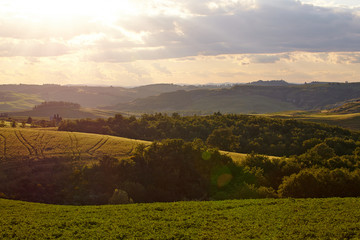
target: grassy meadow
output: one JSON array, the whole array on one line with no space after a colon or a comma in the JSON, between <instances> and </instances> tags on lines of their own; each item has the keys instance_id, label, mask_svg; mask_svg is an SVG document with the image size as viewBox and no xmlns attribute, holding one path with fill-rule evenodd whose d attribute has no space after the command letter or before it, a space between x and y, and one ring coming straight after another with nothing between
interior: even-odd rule
<instances>
[{"instance_id":1,"label":"grassy meadow","mask_svg":"<svg viewBox=\"0 0 360 240\"><path fill-rule=\"evenodd\" d=\"M13 92L9 91L0 91L0 111L16 111L26 109L30 109L35 105L40 103L44 100L36 94L20 93Z\"/></svg>"},{"instance_id":2,"label":"grassy meadow","mask_svg":"<svg viewBox=\"0 0 360 240\"><path fill-rule=\"evenodd\" d=\"M245 160L248 155L249 154L244 153L240 153L224 151L220 150L220 153L227 155L232 158L233 161L236 162L240 162ZM265 155L271 159L278 159L281 157L273 156Z\"/></svg>"},{"instance_id":3,"label":"grassy meadow","mask_svg":"<svg viewBox=\"0 0 360 240\"><path fill-rule=\"evenodd\" d=\"M360 239L360 198L329 198L327 199L271 199L218 201L202 202L184 202L141 204L90 206L71 206L42 204L0 199L0 238L5 239L310 239Z\"/></svg>"},{"instance_id":4,"label":"grassy meadow","mask_svg":"<svg viewBox=\"0 0 360 240\"><path fill-rule=\"evenodd\" d=\"M292 119L311 122L328 124L350 129L353 130L360 131L360 113L339 114L333 113L328 113L301 111L290 111L292 112L287 112L276 114L266 114L263 116L285 119Z\"/></svg>"}]
</instances>

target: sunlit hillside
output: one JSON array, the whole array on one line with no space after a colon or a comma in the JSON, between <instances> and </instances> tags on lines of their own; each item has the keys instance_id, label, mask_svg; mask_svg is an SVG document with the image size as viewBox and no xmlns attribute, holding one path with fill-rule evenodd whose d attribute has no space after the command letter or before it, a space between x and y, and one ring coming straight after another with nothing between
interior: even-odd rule
<instances>
[{"instance_id":1,"label":"sunlit hillside","mask_svg":"<svg viewBox=\"0 0 360 240\"><path fill-rule=\"evenodd\" d=\"M0 158L4 161L11 161L11 159L15 159L28 158L38 160L53 157L58 157L62 156L75 158L83 160L100 158L104 155L112 156L120 159L129 156L139 143L149 144L149 142L137 140L133 140L119 137L84 133L62 132L49 130L45 130L14 128L0 128Z\"/></svg>"}]
</instances>

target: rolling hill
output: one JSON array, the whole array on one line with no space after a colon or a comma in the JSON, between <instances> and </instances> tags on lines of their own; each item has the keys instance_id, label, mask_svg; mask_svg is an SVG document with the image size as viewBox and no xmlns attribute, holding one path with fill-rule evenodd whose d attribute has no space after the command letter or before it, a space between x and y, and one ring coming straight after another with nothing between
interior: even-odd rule
<instances>
[{"instance_id":1,"label":"rolling hill","mask_svg":"<svg viewBox=\"0 0 360 240\"><path fill-rule=\"evenodd\" d=\"M41 97L39 95L35 94L28 93L24 93L12 91L3 91L3 88L1 88L0 95L0 111L15 111L32 108L33 106L42 102L43 101Z\"/></svg>"},{"instance_id":2,"label":"rolling hill","mask_svg":"<svg viewBox=\"0 0 360 240\"><path fill-rule=\"evenodd\" d=\"M157 95L164 92L168 92L180 90L188 90L200 88L200 86L183 86L171 84L157 84L131 88L116 87L74 86L64 86L51 84L37 85L30 85L21 84L17 85L0 85L0 111L10 111L29 110L35 105L45 101L65 101L77 103L86 108L95 108L102 106L114 105L118 103L131 101L135 99L140 98ZM202 86L203 88L212 88L216 86Z\"/></svg>"},{"instance_id":3,"label":"rolling hill","mask_svg":"<svg viewBox=\"0 0 360 240\"><path fill-rule=\"evenodd\" d=\"M270 114L264 114L264 116L275 118L286 119L293 119L297 120L318 123L322 123L341 127L346 128L351 130L360 131L360 113L338 113L330 111L325 112L313 111L293 111L280 113Z\"/></svg>"},{"instance_id":4,"label":"rolling hill","mask_svg":"<svg viewBox=\"0 0 360 240\"><path fill-rule=\"evenodd\" d=\"M149 144L149 142L118 137L95 134L81 133L64 132L49 130L28 129L16 128L0 128L0 157L2 164L10 162L14 159L29 159L38 160L55 157L70 157L82 160L88 160L101 158L104 155L108 155L120 159L129 157L137 145L141 143Z\"/></svg>"},{"instance_id":5,"label":"rolling hill","mask_svg":"<svg viewBox=\"0 0 360 240\"><path fill-rule=\"evenodd\" d=\"M288 83L282 80L275 80L271 81L259 81L248 84L236 85L225 85L183 86L172 84L156 84L130 88L110 87L71 86L49 85L0 85L0 111L13 111L28 110L35 105L45 101L65 101L77 103L86 108L101 108L107 110L136 113L165 112L181 112L185 114L207 114L219 111L225 113L269 113L293 110L321 110L334 108L347 101L360 98L360 83L318 83L297 85ZM74 113L74 117L83 117L91 116L91 113Z\"/></svg>"},{"instance_id":6,"label":"rolling hill","mask_svg":"<svg viewBox=\"0 0 360 240\"><path fill-rule=\"evenodd\" d=\"M10 117L17 117L15 118L24 117L22 118L31 117L44 118L48 119L55 115L59 115L63 119L77 118L75 119L84 118L105 118L113 116L117 113L110 110L105 110L88 108L84 108L77 104L65 102L42 102L41 104L37 105L30 110L24 111L7 112L6 115Z\"/></svg>"},{"instance_id":7,"label":"rolling hill","mask_svg":"<svg viewBox=\"0 0 360 240\"><path fill-rule=\"evenodd\" d=\"M146 98L138 99L128 103L121 103L114 106L105 108L119 111L144 112L192 112L197 111L203 114L207 114L219 111L223 113L267 113L294 110L317 110L330 108L340 102L360 97L360 83L340 84L342 83L327 83L325 84L283 85L285 84L267 86L263 84L236 85L228 89L206 89L186 91L182 90L174 92L163 93L158 96L151 96Z\"/></svg>"},{"instance_id":8,"label":"rolling hill","mask_svg":"<svg viewBox=\"0 0 360 240\"><path fill-rule=\"evenodd\" d=\"M239 94L238 92L231 89L219 89L215 90L207 90L179 91L168 93L164 93L157 96L153 96L146 98L138 99L128 103L119 104L113 107L107 107L107 109L122 111L141 112L170 112L191 113L210 114L219 111L223 113L262 113L283 111L297 109L297 107L291 103L284 102L273 98L259 95L250 94L246 92Z\"/></svg>"},{"instance_id":9,"label":"rolling hill","mask_svg":"<svg viewBox=\"0 0 360 240\"><path fill-rule=\"evenodd\" d=\"M360 98L356 99L350 100L339 106L328 110L327 112L338 114L347 114L360 113Z\"/></svg>"},{"instance_id":10,"label":"rolling hill","mask_svg":"<svg viewBox=\"0 0 360 240\"><path fill-rule=\"evenodd\" d=\"M143 144L148 145L152 142L98 134L71 132L66 132L44 129L36 129L12 128L8 127L6 128L0 128L0 165L8 163L15 159L29 159L38 160L55 157L70 157L88 161L89 160L98 159L106 155L120 159L128 158L133 152L135 148L138 144ZM223 154L228 154L235 162L243 160L246 156L246 154L222 151Z\"/></svg>"}]
</instances>

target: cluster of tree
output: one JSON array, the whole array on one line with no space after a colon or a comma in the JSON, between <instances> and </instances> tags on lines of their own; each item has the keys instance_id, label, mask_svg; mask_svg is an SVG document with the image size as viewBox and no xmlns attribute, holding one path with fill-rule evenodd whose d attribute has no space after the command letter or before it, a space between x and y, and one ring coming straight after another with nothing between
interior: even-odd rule
<instances>
[{"instance_id":1,"label":"cluster of tree","mask_svg":"<svg viewBox=\"0 0 360 240\"><path fill-rule=\"evenodd\" d=\"M31 117L29 116L26 120L22 119L9 118L5 119L11 124L9 124L11 128L21 127L23 128L28 127L35 128L40 127L44 128L45 127L55 127L62 121L62 117L57 114L54 114L54 117L50 120L39 119L35 120ZM5 120L0 120L0 127L6 127Z\"/></svg>"},{"instance_id":2,"label":"cluster of tree","mask_svg":"<svg viewBox=\"0 0 360 240\"><path fill-rule=\"evenodd\" d=\"M222 188L231 182L241 170L228 156L221 154L216 150L207 148L200 139L193 142L187 142L177 139L172 139L154 143L147 147L139 145L134 156L126 160L119 161L106 155L96 164L92 166L74 167L70 159L47 159L40 162L26 161L21 164L17 163L18 168L4 168L0 173L0 178L6 179L0 187L0 192L6 197L30 201L67 204L98 204L138 202L146 202L192 200L206 200L212 197Z\"/></svg>"},{"instance_id":3,"label":"cluster of tree","mask_svg":"<svg viewBox=\"0 0 360 240\"><path fill-rule=\"evenodd\" d=\"M50 121L54 121L56 125L60 123L62 121L62 117L58 114L54 114L54 115L50 117Z\"/></svg>"},{"instance_id":4,"label":"cluster of tree","mask_svg":"<svg viewBox=\"0 0 360 240\"><path fill-rule=\"evenodd\" d=\"M159 142L155 142L149 146L139 145L134 155L128 159L120 161L109 156L105 156L92 166L82 166L74 159L47 159L40 161L24 161L20 164L14 161L14 167L2 167L0 171L0 196L29 201L63 204L113 204L137 202L161 202L187 200L212 200L275 197L360 197L360 147L339 157L335 138L318 144L303 154L289 158L270 158L262 155L250 154L241 163L235 163L226 155L221 154L217 150L206 147L202 140L197 139L192 142L187 142L177 139L170 139Z\"/></svg>"},{"instance_id":5,"label":"cluster of tree","mask_svg":"<svg viewBox=\"0 0 360 240\"><path fill-rule=\"evenodd\" d=\"M294 156L290 158L280 158L270 159L267 157L253 154L248 156L245 161L240 164L255 175L257 180L255 186L269 187L276 192L278 197L354 197L360 196L360 147L355 148L352 152L348 147L340 148L340 145L344 143L337 138L333 138L318 144L299 156Z\"/></svg>"},{"instance_id":6,"label":"cluster of tree","mask_svg":"<svg viewBox=\"0 0 360 240\"><path fill-rule=\"evenodd\" d=\"M69 158L49 158L42 160L35 161L27 158L21 159L13 159L7 162L1 162L0 175L0 197L19 200L57 204L66 203L71 203L72 198L72 194L69 194L68 185L73 171L74 171Z\"/></svg>"},{"instance_id":7,"label":"cluster of tree","mask_svg":"<svg viewBox=\"0 0 360 240\"><path fill-rule=\"evenodd\" d=\"M61 121L59 128L60 131L70 131L106 134L137 139L150 140L159 140L168 138L179 139L183 139L189 141L199 138L210 146L225 150L243 153L248 153L255 152L261 154L279 156L289 156L302 154L320 142L324 141L329 138L339 138L344 142L339 145L345 145L351 148L347 151L353 151L356 145L359 145L360 134L338 127L330 126L319 124L302 122L293 120L286 120L247 115L223 114L217 113L207 116L192 116L182 117L175 113L170 116L164 114L158 113L153 115L145 114L139 118L131 117L125 117L119 114L114 117L107 119L99 119L95 120L87 119Z\"/></svg>"},{"instance_id":8,"label":"cluster of tree","mask_svg":"<svg viewBox=\"0 0 360 240\"><path fill-rule=\"evenodd\" d=\"M41 104L37 105L33 108L33 110L48 109L57 108L61 107L59 108L77 109L80 109L80 104L70 102L56 101L50 101L48 102L42 102Z\"/></svg>"}]
</instances>

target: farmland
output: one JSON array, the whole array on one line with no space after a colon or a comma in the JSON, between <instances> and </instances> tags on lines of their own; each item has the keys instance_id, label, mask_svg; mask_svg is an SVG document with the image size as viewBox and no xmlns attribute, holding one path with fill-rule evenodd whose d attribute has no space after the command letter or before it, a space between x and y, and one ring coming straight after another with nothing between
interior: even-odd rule
<instances>
[{"instance_id":1,"label":"farmland","mask_svg":"<svg viewBox=\"0 0 360 240\"><path fill-rule=\"evenodd\" d=\"M20 239L68 239L72 238L83 239L252 239L303 239L307 238L328 239L347 239L360 237L360 228L359 221L360 217L359 198L329 198L327 199L276 199L219 201L201 202L185 202L94 206L66 206L31 203L9 200L0 200L0 238L7 239L13 238Z\"/></svg>"},{"instance_id":2,"label":"farmland","mask_svg":"<svg viewBox=\"0 0 360 240\"><path fill-rule=\"evenodd\" d=\"M295 119L301 121L313 122L318 123L323 123L342 127L358 131L360 130L360 113L336 114L338 113L322 113L318 112L300 111L292 111L276 114L265 114L262 116L284 119Z\"/></svg>"},{"instance_id":3,"label":"farmland","mask_svg":"<svg viewBox=\"0 0 360 240\"><path fill-rule=\"evenodd\" d=\"M121 159L124 157L128 157L134 149L139 143L150 144L146 141L134 140L118 137L103 135L83 133L62 132L51 130L25 129L19 128L1 128L0 137L0 158L3 161L7 161L7 159L17 158L43 159L51 157L60 157L62 156L75 158L84 160L89 159L93 159L105 155L109 155Z\"/></svg>"},{"instance_id":4,"label":"farmland","mask_svg":"<svg viewBox=\"0 0 360 240\"><path fill-rule=\"evenodd\" d=\"M45 129L4 128L1 128L0 135L0 158L3 162L7 162L7 159L14 158L18 159L26 157L37 160L54 157L70 157L84 160L95 159L107 155L120 159L126 158L130 156L136 146L141 143L147 145L151 143L148 141L144 141L112 136L87 133L67 132ZM232 152L222 151L220 152L228 155L236 162L244 160L247 154L236 153Z\"/></svg>"}]
</instances>

